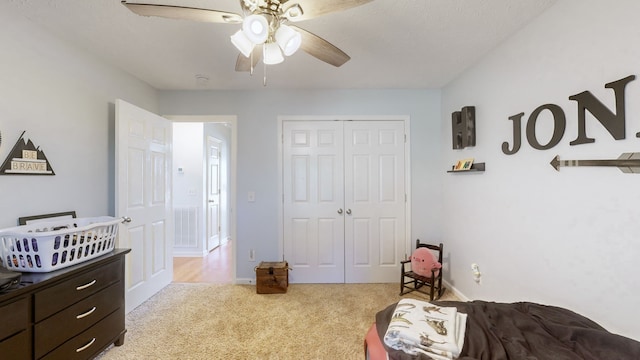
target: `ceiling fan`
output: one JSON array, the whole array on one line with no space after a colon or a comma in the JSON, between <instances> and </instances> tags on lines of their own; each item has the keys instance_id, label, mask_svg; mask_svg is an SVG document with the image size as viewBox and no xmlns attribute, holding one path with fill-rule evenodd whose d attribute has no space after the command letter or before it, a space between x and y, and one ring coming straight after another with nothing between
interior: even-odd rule
<instances>
[{"instance_id":1,"label":"ceiling fan","mask_svg":"<svg viewBox=\"0 0 640 360\"><path fill-rule=\"evenodd\" d=\"M337 67L351 59L346 53L322 38L289 23L295 23L333 12L341 11L368 3L374 0L239 0L244 16L230 12L199 8L170 5L148 4L122 0L122 4L137 15L206 22L236 24L242 24L242 28L230 37L232 42L240 52L236 62L236 71L248 71L252 73L255 66L261 57L265 66L281 63L285 56L289 56L296 52L299 48L320 60Z\"/></svg>"}]
</instances>

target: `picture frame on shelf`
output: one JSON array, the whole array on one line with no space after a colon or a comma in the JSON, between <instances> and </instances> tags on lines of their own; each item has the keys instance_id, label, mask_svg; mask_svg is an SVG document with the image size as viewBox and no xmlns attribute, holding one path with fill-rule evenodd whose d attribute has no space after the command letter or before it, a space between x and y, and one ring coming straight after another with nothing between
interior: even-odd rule
<instances>
[{"instance_id":1,"label":"picture frame on shelf","mask_svg":"<svg viewBox=\"0 0 640 360\"><path fill-rule=\"evenodd\" d=\"M473 164L474 159L472 158L465 158L467 159L462 159L458 161L454 167L453 171L467 171L471 169Z\"/></svg>"}]
</instances>

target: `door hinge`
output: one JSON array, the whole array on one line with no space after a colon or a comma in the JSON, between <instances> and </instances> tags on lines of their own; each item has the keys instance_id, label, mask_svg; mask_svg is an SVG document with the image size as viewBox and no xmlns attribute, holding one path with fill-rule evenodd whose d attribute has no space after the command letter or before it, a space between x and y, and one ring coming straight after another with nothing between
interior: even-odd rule
<instances>
[{"instance_id":1,"label":"door hinge","mask_svg":"<svg viewBox=\"0 0 640 360\"><path fill-rule=\"evenodd\" d=\"M404 142L407 143L407 136L405 133L404 138Z\"/></svg>"}]
</instances>

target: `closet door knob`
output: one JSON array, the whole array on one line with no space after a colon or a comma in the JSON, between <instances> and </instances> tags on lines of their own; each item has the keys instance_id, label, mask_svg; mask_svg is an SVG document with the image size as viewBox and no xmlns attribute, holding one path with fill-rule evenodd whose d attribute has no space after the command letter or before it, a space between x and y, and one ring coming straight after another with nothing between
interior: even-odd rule
<instances>
[{"instance_id":1,"label":"closet door knob","mask_svg":"<svg viewBox=\"0 0 640 360\"><path fill-rule=\"evenodd\" d=\"M351 215L351 209L347 209L346 214Z\"/></svg>"},{"instance_id":2,"label":"closet door knob","mask_svg":"<svg viewBox=\"0 0 640 360\"><path fill-rule=\"evenodd\" d=\"M343 212L342 208L340 208L337 212L338 214L342 214Z\"/></svg>"}]
</instances>

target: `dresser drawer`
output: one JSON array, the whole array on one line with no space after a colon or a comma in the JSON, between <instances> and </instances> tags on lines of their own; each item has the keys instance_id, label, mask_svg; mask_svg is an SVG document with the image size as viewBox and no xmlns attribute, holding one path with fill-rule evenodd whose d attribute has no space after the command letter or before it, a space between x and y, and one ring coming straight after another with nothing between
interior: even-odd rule
<instances>
[{"instance_id":1,"label":"dresser drawer","mask_svg":"<svg viewBox=\"0 0 640 360\"><path fill-rule=\"evenodd\" d=\"M122 260L118 260L77 276L46 289L35 293L34 297L35 307L35 315L34 321L38 322L46 318L76 302L83 299L112 284L123 278Z\"/></svg>"},{"instance_id":2,"label":"dresser drawer","mask_svg":"<svg viewBox=\"0 0 640 360\"><path fill-rule=\"evenodd\" d=\"M1 321L0 326L0 341L28 328L29 326L29 312L30 314L29 301L27 298L22 298L11 302L0 305L0 317ZM0 357L2 357L2 353L0 353Z\"/></svg>"},{"instance_id":3,"label":"dresser drawer","mask_svg":"<svg viewBox=\"0 0 640 360\"><path fill-rule=\"evenodd\" d=\"M74 336L84 331L114 311L120 309L124 309L124 283L120 281L77 303L59 312L34 326L35 357L39 358Z\"/></svg>"},{"instance_id":4,"label":"dresser drawer","mask_svg":"<svg viewBox=\"0 0 640 360\"><path fill-rule=\"evenodd\" d=\"M24 329L23 331L11 337L0 342L0 358L4 359L19 360L31 360L31 340L30 331Z\"/></svg>"},{"instance_id":5,"label":"dresser drawer","mask_svg":"<svg viewBox=\"0 0 640 360\"><path fill-rule=\"evenodd\" d=\"M66 342L42 358L42 360L57 360L61 359L70 360L78 360L87 359L96 355L110 344L125 331L125 318L124 311L116 311L111 314L84 332Z\"/></svg>"}]
</instances>

